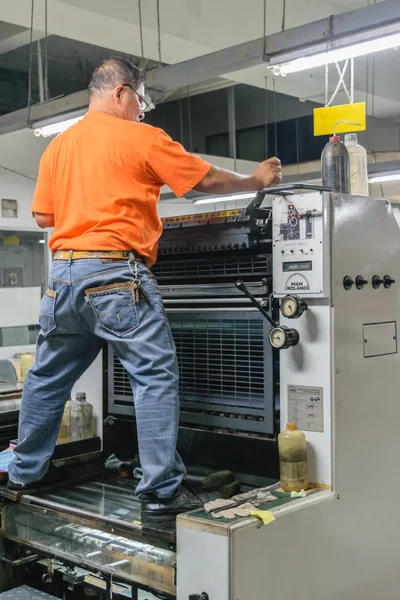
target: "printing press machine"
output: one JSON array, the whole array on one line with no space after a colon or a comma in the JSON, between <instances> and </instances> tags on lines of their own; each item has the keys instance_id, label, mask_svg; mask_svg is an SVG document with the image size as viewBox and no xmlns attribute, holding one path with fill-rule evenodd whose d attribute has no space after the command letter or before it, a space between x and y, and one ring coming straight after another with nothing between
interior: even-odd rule
<instances>
[{"instance_id":1,"label":"printing press machine","mask_svg":"<svg viewBox=\"0 0 400 600\"><path fill-rule=\"evenodd\" d=\"M9 568L15 572L39 563L45 581L61 579L76 599L81 589L103 590L105 597L137 597L139 587L158 597L182 600L243 600L273 598L308 600L366 600L398 598L398 551L400 539L399 482L398 472L400 405L397 397L400 384L397 330L400 317L400 233L390 203L384 199L347 196L313 188L294 194L291 185L259 194L246 209L164 219L164 230L159 247L159 258L153 270L160 285L179 359L181 412L178 448L194 480L219 469L234 470L244 490L269 486L277 500L263 507L270 517L264 522L255 517L217 519L201 510L178 517L176 524L147 525L140 522L140 508L134 496L134 479L100 473L98 462L77 465L76 480L60 487L22 494L0 489L3 557L0 567L0 583L6 587ZM123 460L137 453L132 394L126 372L110 350L104 355L104 410L103 457L113 453ZM293 498L279 489L279 465L276 437L290 420L307 434L309 489L305 497Z\"/></svg>"}]
</instances>

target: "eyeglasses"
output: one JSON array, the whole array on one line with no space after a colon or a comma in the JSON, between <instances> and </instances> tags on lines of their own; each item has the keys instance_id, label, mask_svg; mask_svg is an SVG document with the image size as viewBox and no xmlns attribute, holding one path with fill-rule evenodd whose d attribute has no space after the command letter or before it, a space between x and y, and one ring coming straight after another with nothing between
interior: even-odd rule
<instances>
[{"instance_id":1,"label":"eyeglasses","mask_svg":"<svg viewBox=\"0 0 400 600\"><path fill-rule=\"evenodd\" d=\"M123 87L127 87L131 89L137 96L139 99L141 110L144 114L150 111L153 107L146 101L144 97L139 94L130 84L123 84L122 83Z\"/></svg>"}]
</instances>

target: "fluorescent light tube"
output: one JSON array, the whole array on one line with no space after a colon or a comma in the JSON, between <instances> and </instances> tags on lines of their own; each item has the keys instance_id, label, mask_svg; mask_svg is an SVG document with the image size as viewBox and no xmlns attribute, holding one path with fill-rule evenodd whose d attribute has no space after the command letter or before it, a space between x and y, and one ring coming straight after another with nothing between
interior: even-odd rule
<instances>
[{"instance_id":1,"label":"fluorescent light tube","mask_svg":"<svg viewBox=\"0 0 400 600\"><path fill-rule=\"evenodd\" d=\"M36 129L34 131L35 136L40 137L40 136L45 137L49 137L63 132L73 125L80 121L84 115L81 116L64 120L57 123L53 123Z\"/></svg>"},{"instance_id":2,"label":"fluorescent light tube","mask_svg":"<svg viewBox=\"0 0 400 600\"><path fill-rule=\"evenodd\" d=\"M385 50L392 49L400 46L400 33L389 35L339 48L308 55L274 65L269 67L275 75L280 75L285 76L289 74L306 70L345 60L350 58L354 58ZM305 48L303 53L307 53L307 48ZM310 47L308 51L313 50Z\"/></svg>"},{"instance_id":3,"label":"fluorescent light tube","mask_svg":"<svg viewBox=\"0 0 400 600\"><path fill-rule=\"evenodd\" d=\"M221 202L227 202L231 201L249 199L253 199L257 192L253 192L251 193L246 193L221 196L202 198L193 201L193 205L211 204Z\"/></svg>"},{"instance_id":4,"label":"fluorescent light tube","mask_svg":"<svg viewBox=\"0 0 400 600\"><path fill-rule=\"evenodd\" d=\"M369 178L369 183L373 184L374 183L380 183L396 181L400 181L400 174L394 174L390 175L378 176Z\"/></svg>"}]
</instances>

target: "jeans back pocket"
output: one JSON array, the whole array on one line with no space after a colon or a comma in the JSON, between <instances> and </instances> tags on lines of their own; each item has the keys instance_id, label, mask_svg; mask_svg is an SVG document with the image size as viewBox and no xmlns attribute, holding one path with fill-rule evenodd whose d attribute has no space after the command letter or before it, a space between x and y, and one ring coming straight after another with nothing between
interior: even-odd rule
<instances>
[{"instance_id":1,"label":"jeans back pocket","mask_svg":"<svg viewBox=\"0 0 400 600\"><path fill-rule=\"evenodd\" d=\"M56 328L55 313L55 304L57 295L56 291L49 288L45 293L41 301L39 315L39 322L41 329L41 334L46 336Z\"/></svg>"},{"instance_id":2,"label":"jeans back pocket","mask_svg":"<svg viewBox=\"0 0 400 600\"><path fill-rule=\"evenodd\" d=\"M134 287L132 282L118 283L86 289L85 292L86 299L93 310L98 321L103 328L117 336L122 336L135 329L139 324L138 316L134 293Z\"/></svg>"}]
</instances>

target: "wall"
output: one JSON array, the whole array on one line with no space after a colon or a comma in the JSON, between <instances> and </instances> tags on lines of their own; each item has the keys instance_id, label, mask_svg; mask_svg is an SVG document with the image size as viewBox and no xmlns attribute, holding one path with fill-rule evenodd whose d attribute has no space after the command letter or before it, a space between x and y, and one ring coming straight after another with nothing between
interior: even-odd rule
<instances>
[{"instance_id":1,"label":"wall","mask_svg":"<svg viewBox=\"0 0 400 600\"><path fill-rule=\"evenodd\" d=\"M18 202L18 219L2 217L0 208L0 229L31 230L38 231L36 224L32 217L30 209L30 203L32 199L35 187L35 182L28 178L6 170L0 167L0 199L16 199Z\"/></svg>"}]
</instances>

